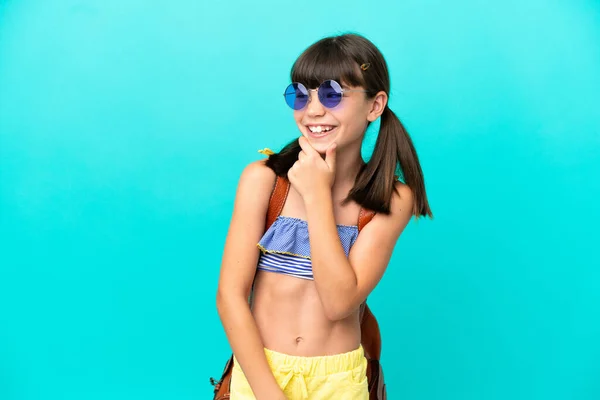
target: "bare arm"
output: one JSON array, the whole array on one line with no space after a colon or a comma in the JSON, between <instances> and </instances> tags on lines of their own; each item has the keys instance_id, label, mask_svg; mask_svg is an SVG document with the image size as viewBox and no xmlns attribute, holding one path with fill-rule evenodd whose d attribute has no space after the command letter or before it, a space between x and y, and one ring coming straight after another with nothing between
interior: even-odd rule
<instances>
[{"instance_id":1,"label":"bare arm","mask_svg":"<svg viewBox=\"0 0 600 400\"><path fill-rule=\"evenodd\" d=\"M390 259L397 240L412 216L413 204L412 191L404 184L396 183L400 195L394 193L391 205L391 215L376 214L370 223L365 226L352 248L347 259L340 242L333 216L331 192L321 191L313 197L307 197L305 201L307 213L313 271L316 286L327 316L331 320L343 319L353 312L366 298L382 277Z\"/></svg>"},{"instance_id":2,"label":"bare arm","mask_svg":"<svg viewBox=\"0 0 600 400\"><path fill-rule=\"evenodd\" d=\"M383 276L398 238L413 215L414 197L411 189L399 181L394 185L397 190L393 192L389 215L378 213L361 231L347 258L340 242L334 218L331 190L335 182L336 158L336 142L331 143L326 150L325 158L313 148L305 137L301 136L298 140L301 149L297 160L287 173L292 185L302 196L307 214L312 266L315 285L326 315L332 321L346 318L361 304Z\"/></svg>"},{"instance_id":3,"label":"bare arm","mask_svg":"<svg viewBox=\"0 0 600 400\"><path fill-rule=\"evenodd\" d=\"M286 399L279 387L269 367L264 351L264 347L256 324L249 307L248 300L258 261L259 251L256 245L264 232L266 216L269 199L275 180L275 174L271 169L265 166L263 160L249 164L244 170L239 182L232 216L223 255L216 301L219 316L232 349L257 399Z\"/></svg>"}]
</instances>

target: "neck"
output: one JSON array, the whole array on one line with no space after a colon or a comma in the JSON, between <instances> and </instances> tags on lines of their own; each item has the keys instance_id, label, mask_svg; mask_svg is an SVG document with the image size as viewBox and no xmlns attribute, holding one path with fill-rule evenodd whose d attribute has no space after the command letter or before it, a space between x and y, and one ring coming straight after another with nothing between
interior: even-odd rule
<instances>
[{"instance_id":1,"label":"neck","mask_svg":"<svg viewBox=\"0 0 600 400\"><path fill-rule=\"evenodd\" d=\"M341 198L345 198L350 190L354 185L357 176L364 163L361 154L361 144L359 141L358 145L341 149L343 151L338 151L336 159L336 171L334 183L332 189L335 197L339 193Z\"/></svg>"}]
</instances>

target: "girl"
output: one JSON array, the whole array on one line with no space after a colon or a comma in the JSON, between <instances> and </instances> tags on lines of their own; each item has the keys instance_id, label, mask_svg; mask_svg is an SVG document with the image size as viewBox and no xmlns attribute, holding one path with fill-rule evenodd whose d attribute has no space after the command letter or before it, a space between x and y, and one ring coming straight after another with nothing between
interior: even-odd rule
<instances>
[{"instance_id":1,"label":"girl","mask_svg":"<svg viewBox=\"0 0 600 400\"><path fill-rule=\"evenodd\" d=\"M223 256L217 295L217 309L235 356L231 384L231 400L326 399L368 399L365 356L361 343L359 308L383 276L397 240L412 216L432 216L427 200L422 172L413 144L401 123L388 106L390 87L387 65L380 51L366 38L352 33L322 39L306 49L295 62L291 71L291 83L284 91L285 102L291 107L300 135L278 153L248 165L241 174ZM270 198L276 179L283 179L290 184L283 210L265 233L265 222ZM368 125L381 116L381 124L373 155L367 164L361 158L361 147ZM357 223L361 210L371 210L376 214L359 234ZM398 163L402 171L404 183L396 175ZM247 302L252 291L252 308Z\"/></svg>"}]
</instances>

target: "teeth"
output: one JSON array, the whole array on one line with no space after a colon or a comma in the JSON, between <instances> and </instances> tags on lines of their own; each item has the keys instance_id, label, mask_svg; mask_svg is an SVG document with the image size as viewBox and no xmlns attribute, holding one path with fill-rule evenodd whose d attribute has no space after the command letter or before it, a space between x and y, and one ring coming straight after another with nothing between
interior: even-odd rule
<instances>
[{"instance_id":1,"label":"teeth","mask_svg":"<svg viewBox=\"0 0 600 400\"><path fill-rule=\"evenodd\" d=\"M333 129L333 127L327 126L309 126L310 131L314 133L318 133L325 132L329 131Z\"/></svg>"}]
</instances>

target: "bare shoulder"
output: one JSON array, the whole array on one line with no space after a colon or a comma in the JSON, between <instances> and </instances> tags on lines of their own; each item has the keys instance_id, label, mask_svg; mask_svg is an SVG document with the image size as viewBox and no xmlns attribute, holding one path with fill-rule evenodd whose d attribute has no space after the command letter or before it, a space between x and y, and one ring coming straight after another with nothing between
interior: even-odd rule
<instances>
[{"instance_id":1,"label":"bare shoulder","mask_svg":"<svg viewBox=\"0 0 600 400\"><path fill-rule=\"evenodd\" d=\"M265 160L260 160L249 163L242 171L239 180L235 200L233 217L235 221L242 222L236 226L247 224L256 225L256 233L259 234L264 227L262 225L267 212L269 202L276 178L275 172L267 166Z\"/></svg>"},{"instance_id":2,"label":"bare shoulder","mask_svg":"<svg viewBox=\"0 0 600 400\"><path fill-rule=\"evenodd\" d=\"M260 160L249 163L243 170L238 183L238 191L237 196L238 200L263 202L270 197L271 190L275 182L276 176L274 171L266 165L265 160Z\"/></svg>"},{"instance_id":3,"label":"bare shoulder","mask_svg":"<svg viewBox=\"0 0 600 400\"><path fill-rule=\"evenodd\" d=\"M266 165L266 160L259 160L250 163L244 167L240 178L240 182L244 182L249 181L260 185L264 185L273 183L275 178L275 174L273 170Z\"/></svg>"},{"instance_id":4,"label":"bare shoulder","mask_svg":"<svg viewBox=\"0 0 600 400\"><path fill-rule=\"evenodd\" d=\"M402 182L398 181L395 185L395 191L392 196L390 211L390 218L398 220L405 220L411 218L414 208L414 195L410 187Z\"/></svg>"},{"instance_id":5,"label":"bare shoulder","mask_svg":"<svg viewBox=\"0 0 600 400\"><path fill-rule=\"evenodd\" d=\"M399 181L395 183L395 191L393 191L390 206L390 210L389 214L381 213L376 213L371 221L364 228L361 232L357 241L366 243L370 246L379 246L379 244L386 243L393 246L400 235L412 217L414 212L414 196L413 192L408 185ZM363 246L357 246L359 249Z\"/></svg>"}]
</instances>

